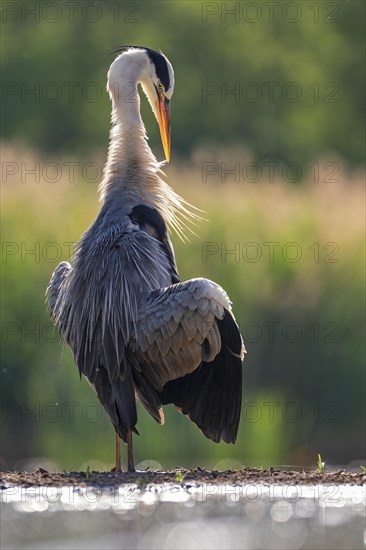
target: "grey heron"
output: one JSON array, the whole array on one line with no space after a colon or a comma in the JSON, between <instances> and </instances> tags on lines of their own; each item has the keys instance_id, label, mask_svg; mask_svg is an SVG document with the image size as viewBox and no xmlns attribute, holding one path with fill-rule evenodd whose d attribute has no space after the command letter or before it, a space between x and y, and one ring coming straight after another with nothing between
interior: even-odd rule
<instances>
[{"instance_id":1,"label":"grey heron","mask_svg":"<svg viewBox=\"0 0 366 550\"><path fill-rule=\"evenodd\" d=\"M189 205L162 179L161 166L148 146L145 128L140 115L139 83L145 93L159 125L166 162L170 155L170 119L169 108L174 86L174 74L172 66L166 56L144 46L125 47L108 69L107 88L112 104L112 126L107 160L100 188L101 209L97 218L81 237L71 262L61 262L53 273L46 292L51 316L61 335L71 348L81 376L85 376L110 417L116 432L116 471L121 471L120 438L127 444L128 471L135 471L132 441L132 432L137 433L136 395L158 424L164 422L162 405L173 404L198 426L206 437L216 442L235 443L239 424L242 394L242 365L245 349L227 294L218 284L202 277L180 282L174 254L167 227L182 233L185 219L191 215Z\"/></svg>"}]
</instances>

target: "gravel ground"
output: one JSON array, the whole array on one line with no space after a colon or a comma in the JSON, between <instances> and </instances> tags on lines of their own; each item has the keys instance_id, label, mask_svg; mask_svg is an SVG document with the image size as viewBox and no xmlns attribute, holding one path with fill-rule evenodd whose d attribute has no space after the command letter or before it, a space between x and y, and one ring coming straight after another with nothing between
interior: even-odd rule
<instances>
[{"instance_id":1,"label":"gravel ground","mask_svg":"<svg viewBox=\"0 0 366 550\"><path fill-rule=\"evenodd\" d=\"M11 486L21 486L25 487L38 486L52 486L56 487L73 486L85 487L89 486L101 489L107 489L128 484L134 484L144 489L147 485L174 484L178 483L183 486L201 486L206 484L229 485L240 485L260 483L270 485L274 484L297 485L312 485L316 484L329 485L362 485L366 483L366 474L362 472L358 473L351 473L344 470L322 474L317 471L284 471L273 468L266 469L244 468L236 470L219 471L215 470L211 471L199 468L189 470L178 468L172 471L141 471L134 473L123 472L119 473L111 472L62 472L50 473L46 470L40 468L34 472L0 472L0 489L5 489Z\"/></svg>"}]
</instances>

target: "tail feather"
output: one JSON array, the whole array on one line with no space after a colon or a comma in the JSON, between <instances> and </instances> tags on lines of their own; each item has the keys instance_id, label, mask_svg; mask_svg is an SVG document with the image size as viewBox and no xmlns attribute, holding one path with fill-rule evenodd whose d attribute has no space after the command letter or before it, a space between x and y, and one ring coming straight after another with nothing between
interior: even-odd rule
<instances>
[{"instance_id":1,"label":"tail feather","mask_svg":"<svg viewBox=\"0 0 366 550\"><path fill-rule=\"evenodd\" d=\"M148 382L144 376L142 372L135 370L133 374L136 391L138 397L141 402L152 417L160 424L164 424L164 415L159 397L156 391Z\"/></svg>"},{"instance_id":2,"label":"tail feather","mask_svg":"<svg viewBox=\"0 0 366 550\"><path fill-rule=\"evenodd\" d=\"M137 419L137 413L133 382L131 369L127 369L126 375L124 379L118 378L111 382L104 367L100 367L98 375L93 385L99 399L109 415L114 426L117 432L124 442L127 442L127 428L138 434L136 427Z\"/></svg>"}]
</instances>

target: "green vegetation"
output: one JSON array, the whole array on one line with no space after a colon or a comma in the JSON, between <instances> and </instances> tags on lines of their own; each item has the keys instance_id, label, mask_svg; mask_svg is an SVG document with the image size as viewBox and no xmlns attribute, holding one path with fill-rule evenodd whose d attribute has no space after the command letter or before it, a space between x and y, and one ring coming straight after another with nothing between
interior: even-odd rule
<instances>
[{"instance_id":1,"label":"green vegetation","mask_svg":"<svg viewBox=\"0 0 366 550\"><path fill-rule=\"evenodd\" d=\"M8 140L18 140L46 152L87 153L106 146L110 105L105 89L106 73L114 56L113 51L122 44L143 44L164 51L174 64L177 87L172 104L173 130L173 159L177 152L185 155L203 143L248 146L256 159L311 164L315 158L334 152L352 165L362 164L364 152L363 122L365 118L364 93L364 61L363 56L365 3L360 1L312 2L301 0L288 7L286 3L256 3L251 8L243 2L233 2L237 15L226 15L224 2L211 2L218 12L208 15L209 3L190 0L169 2L143 1L125 3L106 0L86 9L86 2L78 2L71 15L63 3L56 24L52 19L55 9L44 9L36 23L34 16L24 14L20 8L27 3L13 2L19 9L12 15L3 13L2 39L5 46L1 60L4 85L2 136ZM148 130L154 144L159 145L158 129ZM151 120L150 107L143 105L144 120Z\"/></svg>"},{"instance_id":2,"label":"green vegetation","mask_svg":"<svg viewBox=\"0 0 366 550\"><path fill-rule=\"evenodd\" d=\"M320 454L318 454L317 469L320 474L323 474L325 465L325 462L323 462Z\"/></svg>"},{"instance_id":3,"label":"green vegetation","mask_svg":"<svg viewBox=\"0 0 366 550\"><path fill-rule=\"evenodd\" d=\"M186 472L182 472L181 470L177 470L175 474L175 481L179 483L183 482L188 473L188 471Z\"/></svg>"},{"instance_id":4,"label":"green vegetation","mask_svg":"<svg viewBox=\"0 0 366 550\"><path fill-rule=\"evenodd\" d=\"M188 245L173 237L181 279L203 276L221 283L229 293L247 348L244 371L243 410L237 445L213 444L172 407L165 407L165 426L158 426L139 406L139 437L135 438L136 461L148 461L154 467L239 465L312 464L319 448L323 449L330 463L345 463L364 456L363 328L364 264L364 98L363 27L365 3L357 1L280 3L270 18L268 3L232 2L241 9L238 20L221 12L226 2L76 2L72 18L66 12L66 3L59 3L62 17L53 23L51 11L37 20L24 12L28 2L3 3L2 10L2 218L2 342L1 385L3 446L0 467L22 466L21 460L42 457L67 470L95 471L113 467L115 432L85 380L80 381L70 350L61 342L48 317L44 301L45 288L56 265L71 256L72 246L98 214L97 190L108 142L110 103L105 89L106 73L115 54L110 52L122 44L143 44L164 51L175 67L176 87L172 103L172 157L166 170L168 182L188 201L206 212ZM162 159L159 132L146 100L141 101L142 113L154 152ZM291 23L294 13L282 12L289 4L298 6L300 17ZM85 6L102 12L95 24ZM261 6L256 22L247 5ZM220 11L210 16L206 11L209 4Z\"/></svg>"},{"instance_id":5,"label":"green vegetation","mask_svg":"<svg viewBox=\"0 0 366 550\"><path fill-rule=\"evenodd\" d=\"M168 180L181 195L206 212L207 222L201 222L196 229L198 235L185 244L172 235L182 280L200 275L215 280L226 288L233 301L234 311L245 340L247 351L244 366L243 412L237 445L215 444L205 439L195 426L171 407L165 407L166 424L160 427L139 407L139 436L135 438L136 460L156 460L163 466L214 466L227 458L237 465L310 464L319 445L326 449L330 462L344 463L362 454L363 413L362 356L363 282L363 181L340 169L338 184L308 182L301 186L259 182L255 185L230 182L224 184L202 183L196 156L186 163L194 167L190 170L174 162L166 170ZM5 458L10 463L27 456L44 456L66 469L99 470L113 465L114 453L113 428L85 380L80 381L71 353L60 340L49 319L44 305L44 292L53 270L62 259L68 258L71 245L94 219L99 207L96 187L79 179L71 184L66 178L56 185L46 182L24 184L15 177L4 187L2 329L3 360L2 367L3 435L7 443ZM34 164L38 159L19 150L4 151L4 160L22 157ZM268 242L277 243L271 257Z\"/></svg>"}]
</instances>

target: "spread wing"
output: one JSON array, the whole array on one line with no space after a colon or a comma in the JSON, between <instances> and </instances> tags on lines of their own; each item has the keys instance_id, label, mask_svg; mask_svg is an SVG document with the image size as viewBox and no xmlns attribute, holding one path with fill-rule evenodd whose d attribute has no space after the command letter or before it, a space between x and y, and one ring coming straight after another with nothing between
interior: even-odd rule
<instances>
[{"instance_id":1,"label":"spread wing","mask_svg":"<svg viewBox=\"0 0 366 550\"><path fill-rule=\"evenodd\" d=\"M130 347L140 366L140 371L135 380L137 384L142 402L152 415L159 421L159 404L173 403L193 420L207 437L217 442L222 439L230 443L235 441L239 424L242 392L242 362L245 350L239 330L231 311L230 301L224 290L216 284L206 279L195 279L157 290L150 294L139 316L137 337Z\"/></svg>"},{"instance_id":2,"label":"spread wing","mask_svg":"<svg viewBox=\"0 0 366 550\"><path fill-rule=\"evenodd\" d=\"M217 442L221 439L230 443L235 441L240 417L243 355L245 351L238 327L232 314L229 298L221 287L206 279L195 279L175 284L163 283L171 279L169 262L158 241L144 232L138 231L97 244L84 242L76 256L72 267L65 261L56 268L48 288L48 300L53 318L59 330L72 349L80 372L86 376L109 414L121 437L125 439L127 426L134 428L137 418L134 394L135 390L146 408L158 422L163 422L162 404L173 403L197 425L207 437ZM160 279L152 280L155 272L166 264Z\"/></svg>"},{"instance_id":3,"label":"spread wing","mask_svg":"<svg viewBox=\"0 0 366 550\"><path fill-rule=\"evenodd\" d=\"M225 310L231 311L230 302L228 297L221 287L206 279L194 279L154 291L149 295L138 318L137 329L137 341L130 346L140 361L146 365L144 373L156 390L161 391L163 386L168 382L192 372L200 365L202 361L211 362L220 351L222 344L217 322L223 319Z\"/></svg>"}]
</instances>

